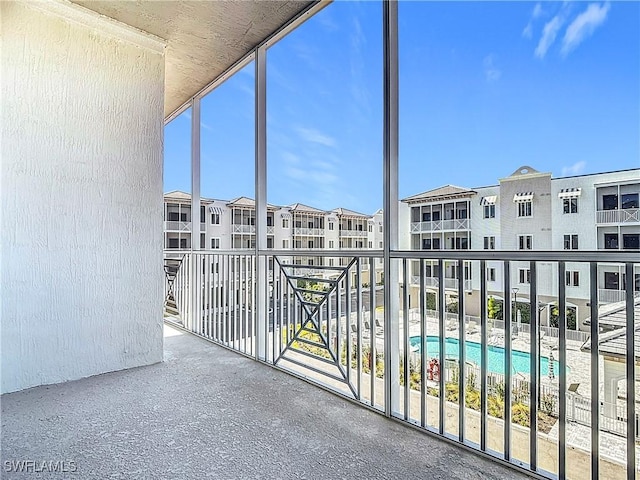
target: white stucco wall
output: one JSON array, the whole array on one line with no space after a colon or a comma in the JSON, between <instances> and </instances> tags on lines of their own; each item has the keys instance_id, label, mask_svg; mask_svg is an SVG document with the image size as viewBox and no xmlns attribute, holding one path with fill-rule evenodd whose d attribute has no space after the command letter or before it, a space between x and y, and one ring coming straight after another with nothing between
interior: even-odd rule
<instances>
[{"instance_id":1,"label":"white stucco wall","mask_svg":"<svg viewBox=\"0 0 640 480\"><path fill-rule=\"evenodd\" d=\"M162 51L144 47L114 35L102 33L100 18L91 26L18 3L0 1L2 78L0 131L1 135L0 241L1 265L1 389L2 393L162 361L163 242L162 211L162 160L164 59Z\"/></svg>"}]
</instances>

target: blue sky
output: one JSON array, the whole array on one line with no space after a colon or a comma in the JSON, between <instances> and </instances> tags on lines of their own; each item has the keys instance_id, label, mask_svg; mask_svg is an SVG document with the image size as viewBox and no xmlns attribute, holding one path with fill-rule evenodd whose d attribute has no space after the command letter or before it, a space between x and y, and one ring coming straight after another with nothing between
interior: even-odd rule
<instances>
[{"instance_id":1,"label":"blue sky","mask_svg":"<svg viewBox=\"0 0 640 480\"><path fill-rule=\"evenodd\" d=\"M598 3L512 2L400 2L400 197L448 184L471 187L495 184L523 164L562 176L640 167L640 4L636 2ZM379 2L335 2L269 49L267 59L268 202L276 204L305 203L324 209L343 207L371 214L382 205L382 67L381 6ZM202 195L222 199L254 195L253 63L202 100ZM190 190L190 114L188 110L165 129L165 190Z\"/></svg>"}]
</instances>

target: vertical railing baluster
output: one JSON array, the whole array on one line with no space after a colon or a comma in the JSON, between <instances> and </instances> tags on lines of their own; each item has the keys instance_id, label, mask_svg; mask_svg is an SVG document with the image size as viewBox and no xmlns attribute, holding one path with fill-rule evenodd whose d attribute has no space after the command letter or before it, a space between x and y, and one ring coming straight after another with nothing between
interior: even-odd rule
<instances>
[{"instance_id":1,"label":"vertical railing baluster","mask_svg":"<svg viewBox=\"0 0 640 480\"><path fill-rule=\"evenodd\" d=\"M445 355L446 342L445 319L445 311L446 305L444 271L444 263L443 259L438 259L438 292L439 296L438 307L439 335L439 424L439 433L444 436L445 428L445 409L446 405L445 378L446 374Z\"/></svg>"},{"instance_id":2,"label":"vertical railing baluster","mask_svg":"<svg viewBox=\"0 0 640 480\"><path fill-rule=\"evenodd\" d=\"M370 357L369 361L370 371L370 398L371 406L375 408L375 390L377 375L377 362L376 339L376 332L377 326L375 317L376 313L376 273L374 268L375 264L375 260L372 256L369 260L369 309L370 313L369 318L370 340Z\"/></svg>"},{"instance_id":3,"label":"vertical railing baluster","mask_svg":"<svg viewBox=\"0 0 640 480\"><path fill-rule=\"evenodd\" d=\"M356 351L357 359L356 363L357 373L357 399L362 401L362 323L362 311L363 307L362 300L362 278L361 273L362 266L360 257L357 257L355 266L357 278L356 279L357 289L356 296L357 294L356 305L357 311L356 318L357 316L356 333L357 340Z\"/></svg>"},{"instance_id":4,"label":"vertical railing baluster","mask_svg":"<svg viewBox=\"0 0 640 480\"><path fill-rule=\"evenodd\" d=\"M421 383L420 382L421 397L420 405L421 413L421 427L425 428L427 424L427 399L426 395L427 385L426 378L427 380L427 343L426 338L427 334L426 327L426 303L425 280L425 261L421 259L419 271L420 277L420 284L419 288L420 300L420 359Z\"/></svg>"},{"instance_id":5,"label":"vertical railing baluster","mask_svg":"<svg viewBox=\"0 0 640 480\"><path fill-rule=\"evenodd\" d=\"M634 313L634 286L635 282L634 271L634 264L628 261L625 265L626 289L626 380L626 390L627 394L626 405L627 429L627 480L635 479L635 473L637 469L635 448L636 444L635 380L635 364L636 360L635 349L635 330L636 332Z\"/></svg>"},{"instance_id":6,"label":"vertical railing baluster","mask_svg":"<svg viewBox=\"0 0 640 480\"><path fill-rule=\"evenodd\" d=\"M567 407L566 403L567 381L567 376L566 372L567 364L566 341L566 285L565 281L566 269L566 265L564 261L558 261L558 279L559 341L559 414L558 447L559 451L558 458L558 476L560 480L564 480L566 477L566 431Z\"/></svg>"},{"instance_id":7,"label":"vertical railing baluster","mask_svg":"<svg viewBox=\"0 0 640 480\"><path fill-rule=\"evenodd\" d=\"M286 280L284 277L281 269L278 269L278 304L277 304L279 320L280 329L278 337L279 345L278 356L282 353L283 349L282 341L283 339L283 328L285 327L284 318L284 290L286 286ZM273 271L272 275L275 283L276 279L276 262L274 257L273 262ZM274 300L272 307L275 311L276 307L276 303Z\"/></svg>"},{"instance_id":8,"label":"vertical railing baluster","mask_svg":"<svg viewBox=\"0 0 640 480\"><path fill-rule=\"evenodd\" d=\"M599 323L598 300L598 262L590 262L590 332L591 336L590 340L591 344L590 356L591 364L591 384L590 382L591 398L591 479L599 479L599 457L600 409L600 403L599 348Z\"/></svg>"},{"instance_id":9,"label":"vertical railing baluster","mask_svg":"<svg viewBox=\"0 0 640 480\"><path fill-rule=\"evenodd\" d=\"M530 351L531 349L530 361L530 429L529 433L530 467L532 471L537 471L537 427L539 396L539 367L540 363L539 340L539 315L537 285L537 261L531 261L529 266L531 278L530 289Z\"/></svg>"},{"instance_id":10,"label":"vertical railing baluster","mask_svg":"<svg viewBox=\"0 0 640 480\"><path fill-rule=\"evenodd\" d=\"M466 340L465 317L465 289L464 291L465 275L464 260L460 259L457 261L458 279L458 338L458 354L459 364L458 401L459 406L458 415L458 438L459 442L464 443L465 434L466 384Z\"/></svg>"},{"instance_id":11,"label":"vertical railing baluster","mask_svg":"<svg viewBox=\"0 0 640 480\"><path fill-rule=\"evenodd\" d=\"M510 272L510 261L504 261L504 286L503 315L505 331L504 333L505 351L505 370L504 421L504 447L503 451L505 460L510 461L511 457L510 441L511 439L511 406L512 378L511 374L512 364L511 325L512 319L511 307Z\"/></svg>"},{"instance_id":12,"label":"vertical railing baluster","mask_svg":"<svg viewBox=\"0 0 640 480\"><path fill-rule=\"evenodd\" d=\"M345 277L345 315L346 319L345 324L346 353L346 379L348 383L351 381L351 277L351 273L348 268Z\"/></svg>"},{"instance_id":13,"label":"vertical railing baluster","mask_svg":"<svg viewBox=\"0 0 640 480\"><path fill-rule=\"evenodd\" d=\"M408 279L407 258L402 258L403 284L403 347L404 379L404 418L406 422L410 417L410 370L409 351L410 347L409 338L409 290Z\"/></svg>"},{"instance_id":14,"label":"vertical railing baluster","mask_svg":"<svg viewBox=\"0 0 640 480\"><path fill-rule=\"evenodd\" d=\"M488 366L487 362L488 354L488 317L487 300L486 267L486 260L480 260L480 307L481 349L480 368L481 376L480 380L481 384L480 389L480 447L482 451L486 451L487 447L487 422L488 418L487 405L487 374Z\"/></svg>"},{"instance_id":15,"label":"vertical railing baluster","mask_svg":"<svg viewBox=\"0 0 640 480\"><path fill-rule=\"evenodd\" d=\"M339 281L336 287L336 324L335 328L336 334L336 356L339 364L341 361L341 353L342 347L341 334L342 330L341 325L342 307L341 303L342 293L342 281Z\"/></svg>"}]
</instances>

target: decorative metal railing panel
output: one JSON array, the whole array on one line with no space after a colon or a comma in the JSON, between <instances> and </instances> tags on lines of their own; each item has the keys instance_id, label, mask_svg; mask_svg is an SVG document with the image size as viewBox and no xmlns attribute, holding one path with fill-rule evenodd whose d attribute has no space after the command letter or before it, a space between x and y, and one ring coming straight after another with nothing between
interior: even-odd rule
<instances>
[{"instance_id":1,"label":"decorative metal railing panel","mask_svg":"<svg viewBox=\"0 0 640 480\"><path fill-rule=\"evenodd\" d=\"M362 403L396 419L459 442L539 476L552 478L591 477L593 472L608 478L635 478L639 459L636 364L639 358L640 302L629 285L622 302L599 312L598 265L618 263L631 279L637 255L623 252L391 252L389 271L381 271L381 252L345 251L306 251L301 255L324 259L325 265L298 265L296 252L266 250L258 255L240 252L194 252L184 256L173 289L183 328ZM512 288L516 267L530 270L530 287L516 301L498 304L488 293L487 264L501 262L503 298L515 298ZM565 273L584 264L589 274L580 276L589 293L573 315L569 309ZM477 290L468 291L464 281L449 289L443 276L445 263L455 262L461 272L466 264L480 274ZM590 318L589 333L575 329L586 317ZM607 326L608 314L614 312L619 327ZM438 277L426 276L432 264L438 263ZM391 304L384 304L385 288L391 288Z\"/></svg>"}]
</instances>

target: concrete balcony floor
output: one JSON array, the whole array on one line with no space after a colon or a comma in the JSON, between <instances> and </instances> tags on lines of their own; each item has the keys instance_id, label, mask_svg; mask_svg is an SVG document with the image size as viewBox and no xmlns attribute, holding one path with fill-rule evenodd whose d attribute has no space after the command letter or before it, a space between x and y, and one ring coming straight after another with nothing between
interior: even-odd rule
<instances>
[{"instance_id":1,"label":"concrete balcony floor","mask_svg":"<svg viewBox=\"0 0 640 480\"><path fill-rule=\"evenodd\" d=\"M187 334L165 326L165 363L106 374L62 384L34 388L2 396L2 478L165 478L169 479L332 478L406 479L411 478L456 479L508 479L527 478L512 470L392 421L288 375ZM6 460L73 461L77 467L76 473L15 474L5 471Z\"/></svg>"}]
</instances>

